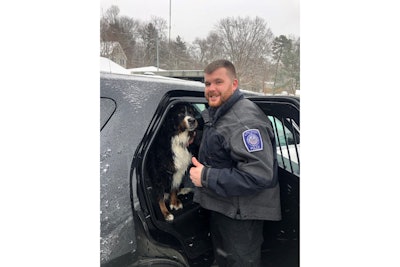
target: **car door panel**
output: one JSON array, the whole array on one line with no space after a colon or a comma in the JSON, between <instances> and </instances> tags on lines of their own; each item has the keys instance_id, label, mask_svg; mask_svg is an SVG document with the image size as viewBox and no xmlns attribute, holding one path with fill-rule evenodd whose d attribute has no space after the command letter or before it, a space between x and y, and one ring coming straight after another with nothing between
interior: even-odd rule
<instances>
[{"instance_id":1,"label":"car door panel","mask_svg":"<svg viewBox=\"0 0 400 267\"><path fill-rule=\"evenodd\" d=\"M300 173L300 159L299 155L300 145L300 104L299 99L274 97L270 98L259 97L255 98L249 98L261 108L268 117L273 125L277 142L278 165L279 165L278 171L281 199L282 220L278 222L270 222L266 221L264 224L264 239L262 259L263 264L270 266L299 266L299 207Z\"/></svg>"}]
</instances>

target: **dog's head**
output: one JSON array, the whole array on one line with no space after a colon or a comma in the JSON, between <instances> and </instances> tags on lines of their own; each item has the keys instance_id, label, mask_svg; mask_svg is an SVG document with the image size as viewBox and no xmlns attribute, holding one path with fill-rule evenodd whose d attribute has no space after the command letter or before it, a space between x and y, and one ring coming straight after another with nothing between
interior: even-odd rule
<instances>
[{"instance_id":1,"label":"dog's head","mask_svg":"<svg viewBox=\"0 0 400 267\"><path fill-rule=\"evenodd\" d=\"M169 116L172 122L174 130L178 132L183 132L187 130L192 133L197 127L198 123L195 117L195 112L193 108L190 104L186 103L178 103L172 107L169 113Z\"/></svg>"}]
</instances>

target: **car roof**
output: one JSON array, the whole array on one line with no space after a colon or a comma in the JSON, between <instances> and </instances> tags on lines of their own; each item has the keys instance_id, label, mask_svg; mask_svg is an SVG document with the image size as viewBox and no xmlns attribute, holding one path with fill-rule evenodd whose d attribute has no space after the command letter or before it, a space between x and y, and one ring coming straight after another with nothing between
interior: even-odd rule
<instances>
[{"instance_id":1,"label":"car roof","mask_svg":"<svg viewBox=\"0 0 400 267\"><path fill-rule=\"evenodd\" d=\"M200 82L173 78L151 75L131 75L104 73L100 73L100 97L113 99L116 103L116 105L126 113L130 114L136 118L144 124L148 123L165 96L191 96L204 97L204 84Z\"/></svg>"},{"instance_id":2,"label":"car roof","mask_svg":"<svg viewBox=\"0 0 400 267\"><path fill-rule=\"evenodd\" d=\"M197 90L204 91L204 84L200 82L196 81L180 79L156 75L136 74L128 74L130 75L112 73L100 72L100 79L112 79L130 81L144 82L156 84L162 84L167 85L165 84L174 85L180 87L184 87L191 88L191 90ZM165 87L164 93L169 90L173 89L170 87Z\"/></svg>"}]
</instances>

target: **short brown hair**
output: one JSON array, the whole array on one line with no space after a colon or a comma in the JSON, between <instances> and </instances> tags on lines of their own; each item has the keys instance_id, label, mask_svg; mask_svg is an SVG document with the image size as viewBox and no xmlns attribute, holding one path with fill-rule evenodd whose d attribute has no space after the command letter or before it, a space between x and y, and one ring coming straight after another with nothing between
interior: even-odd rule
<instances>
[{"instance_id":1,"label":"short brown hair","mask_svg":"<svg viewBox=\"0 0 400 267\"><path fill-rule=\"evenodd\" d=\"M224 59L220 59L212 62L208 64L204 70L204 73L209 74L220 68L224 68L227 70L228 74L232 76L234 78L232 79L237 79L236 71L234 65L229 61Z\"/></svg>"}]
</instances>

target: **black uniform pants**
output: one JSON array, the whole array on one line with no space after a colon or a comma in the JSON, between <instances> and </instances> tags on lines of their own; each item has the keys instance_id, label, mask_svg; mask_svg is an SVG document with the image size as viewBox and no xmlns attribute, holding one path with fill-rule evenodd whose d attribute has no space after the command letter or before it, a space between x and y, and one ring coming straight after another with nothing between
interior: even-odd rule
<instances>
[{"instance_id":1,"label":"black uniform pants","mask_svg":"<svg viewBox=\"0 0 400 267\"><path fill-rule=\"evenodd\" d=\"M219 267L256 267L260 266L261 254L261 246L263 242L263 221L257 220L235 220L216 212L211 211L210 227L214 250L214 254L216 258Z\"/></svg>"}]
</instances>

